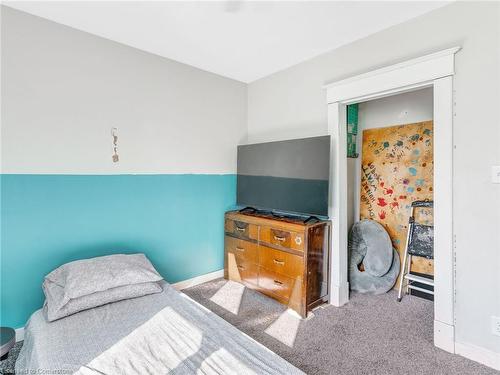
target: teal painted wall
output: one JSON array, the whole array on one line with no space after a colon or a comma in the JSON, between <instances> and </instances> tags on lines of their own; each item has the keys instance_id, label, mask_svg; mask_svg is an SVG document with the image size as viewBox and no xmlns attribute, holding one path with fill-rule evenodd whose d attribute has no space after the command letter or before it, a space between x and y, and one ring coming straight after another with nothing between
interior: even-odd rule
<instances>
[{"instance_id":1,"label":"teal painted wall","mask_svg":"<svg viewBox=\"0 0 500 375\"><path fill-rule=\"evenodd\" d=\"M1 178L1 326L22 327L34 311L42 306L43 296L41 286L44 276L59 265L73 260L115 253L144 252L167 281L176 282L223 268L223 215L225 211L234 207L236 198L236 175L26 175L4 174Z\"/></svg>"}]
</instances>

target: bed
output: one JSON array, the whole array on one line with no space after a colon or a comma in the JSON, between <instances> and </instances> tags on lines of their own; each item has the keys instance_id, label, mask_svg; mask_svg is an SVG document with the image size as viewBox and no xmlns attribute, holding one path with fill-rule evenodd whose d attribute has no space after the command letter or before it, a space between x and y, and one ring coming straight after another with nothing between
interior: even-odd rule
<instances>
[{"instance_id":1,"label":"bed","mask_svg":"<svg viewBox=\"0 0 500 375\"><path fill-rule=\"evenodd\" d=\"M25 341L16 365L16 373L101 374L249 374L303 374L300 370L185 295L177 291L166 282L161 281L162 292L111 303L83 311L49 323L42 309L34 312L25 329Z\"/></svg>"}]
</instances>

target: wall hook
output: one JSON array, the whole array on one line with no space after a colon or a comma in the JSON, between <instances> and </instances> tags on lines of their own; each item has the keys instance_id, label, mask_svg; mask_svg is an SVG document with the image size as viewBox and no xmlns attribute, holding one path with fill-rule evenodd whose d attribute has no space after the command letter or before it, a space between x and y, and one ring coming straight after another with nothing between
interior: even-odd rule
<instances>
[{"instance_id":1,"label":"wall hook","mask_svg":"<svg viewBox=\"0 0 500 375\"><path fill-rule=\"evenodd\" d=\"M118 134L118 130L116 127L112 127L111 129L112 141L112 146L113 152L112 157L112 161L115 163L119 162L118 147L118 137L117 132Z\"/></svg>"}]
</instances>

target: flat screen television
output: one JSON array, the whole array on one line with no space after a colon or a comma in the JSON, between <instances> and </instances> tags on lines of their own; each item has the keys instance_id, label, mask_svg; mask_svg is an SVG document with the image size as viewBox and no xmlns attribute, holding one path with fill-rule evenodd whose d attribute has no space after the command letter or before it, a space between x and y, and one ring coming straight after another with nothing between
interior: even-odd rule
<instances>
[{"instance_id":1,"label":"flat screen television","mask_svg":"<svg viewBox=\"0 0 500 375\"><path fill-rule=\"evenodd\" d=\"M307 216L328 216L329 169L330 161L330 136L315 137L265 143L242 145L238 146L237 165L237 204L242 207L250 207L263 210Z\"/></svg>"}]
</instances>

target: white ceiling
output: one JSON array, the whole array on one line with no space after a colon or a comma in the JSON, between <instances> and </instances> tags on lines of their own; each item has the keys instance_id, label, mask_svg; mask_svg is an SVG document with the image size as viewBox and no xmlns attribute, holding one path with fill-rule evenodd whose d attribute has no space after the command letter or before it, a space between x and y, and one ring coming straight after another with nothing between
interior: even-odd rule
<instances>
[{"instance_id":1,"label":"white ceiling","mask_svg":"<svg viewBox=\"0 0 500 375\"><path fill-rule=\"evenodd\" d=\"M447 4L443 1L433 2L412 1L384 2L379 1L357 2L254 2L234 1L212 2L56 2L20 2L6 1L4 5L36 15L97 35L224 76L244 82L250 82L376 32L420 15Z\"/></svg>"}]
</instances>

